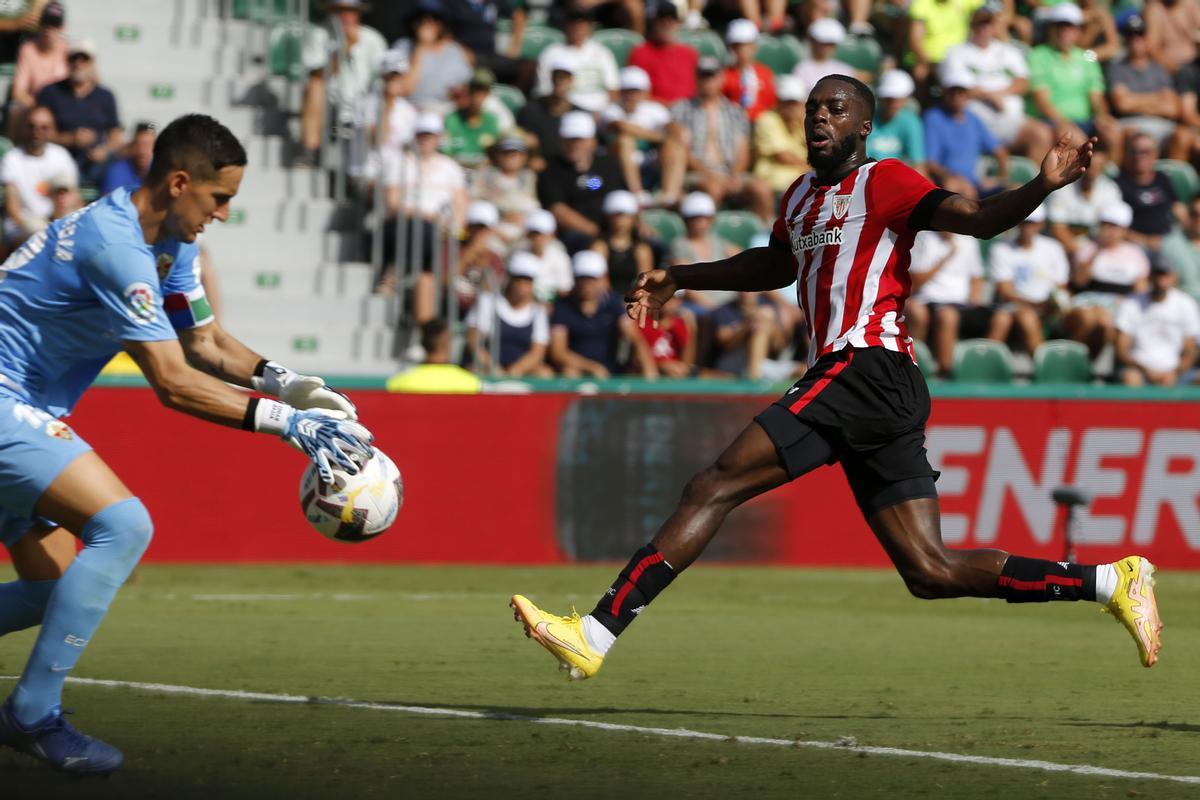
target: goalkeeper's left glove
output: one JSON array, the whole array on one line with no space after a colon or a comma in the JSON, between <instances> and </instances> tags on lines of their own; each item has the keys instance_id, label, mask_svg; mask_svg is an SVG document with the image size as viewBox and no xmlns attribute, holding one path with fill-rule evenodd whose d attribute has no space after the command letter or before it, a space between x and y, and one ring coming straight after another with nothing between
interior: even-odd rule
<instances>
[{"instance_id":1,"label":"goalkeeper's left glove","mask_svg":"<svg viewBox=\"0 0 1200 800\"><path fill-rule=\"evenodd\" d=\"M274 362L264 360L259 363L251 380L252 386L255 390L278 398L288 405L298 409L323 409L340 412L349 420L358 420L357 409L346 395L331 388L319 377L301 375Z\"/></svg>"}]
</instances>

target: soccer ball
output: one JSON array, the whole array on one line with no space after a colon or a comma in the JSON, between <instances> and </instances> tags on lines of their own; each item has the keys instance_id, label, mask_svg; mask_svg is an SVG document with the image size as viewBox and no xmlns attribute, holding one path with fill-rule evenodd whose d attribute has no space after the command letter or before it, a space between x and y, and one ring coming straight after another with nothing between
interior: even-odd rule
<instances>
[{"instance_id":1,"label":"soccer ball","mask_svg":"<svg viewBox=\"0 0 1200 800\"><path fill-rule=\"evenodd\" d=\"M396 518L403 501L403 486L400 472L388 456L375 448L372 457L355 476L334 470L334 485L323 483L316 466L310 462L303 475L300 485L300 503L307 522L318 532L329 539L345 542L361 542L374 538L390 527Z\"/></svg>"}]
</instances>

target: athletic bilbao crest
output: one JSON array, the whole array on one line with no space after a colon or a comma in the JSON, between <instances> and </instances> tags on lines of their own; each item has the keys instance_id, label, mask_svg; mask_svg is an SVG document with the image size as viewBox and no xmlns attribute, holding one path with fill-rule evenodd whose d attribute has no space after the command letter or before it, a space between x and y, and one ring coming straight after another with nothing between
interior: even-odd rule
<instances>
[{"instance_id":1,"label":"athletic bilbao crest","mask_svg":"<svg viewBox=\"0 0 1200 800\"><path fill-rule=\"evenodd\" d=\"M833 219L839 220L845 217L849 208L851 201L851 195L847 194L837 195L833 198L832 208Z\"/></svg>"}]
</instances>

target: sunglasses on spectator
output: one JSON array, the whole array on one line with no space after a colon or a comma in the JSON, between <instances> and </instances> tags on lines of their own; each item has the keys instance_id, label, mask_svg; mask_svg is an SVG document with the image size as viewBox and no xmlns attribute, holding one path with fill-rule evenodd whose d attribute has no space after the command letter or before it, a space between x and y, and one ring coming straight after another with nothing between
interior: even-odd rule
<instances>
[{"instance_id":1,"label":"sunglasses on spectator","mask_svg":"<svg viewBox=\"0 0 1200 800\"><path fill-rule=\"evenodd\" d=\"M68 55L68 62L80 61L81 60L91 61L92 60L90 55L86 53L72 53Z\"/></svg>"}]
</instances>

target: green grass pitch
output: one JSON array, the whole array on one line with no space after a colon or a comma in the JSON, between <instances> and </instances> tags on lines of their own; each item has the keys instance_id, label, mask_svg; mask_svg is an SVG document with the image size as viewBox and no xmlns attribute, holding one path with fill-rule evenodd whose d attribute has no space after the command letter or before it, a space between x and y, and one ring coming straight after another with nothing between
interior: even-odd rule
<instances>
[{"instance_id":1,"label":"green grass pitch","mask_svg":"<svg viewBox=\"0 0 1200 800\"><path fill-rule=\"evenodd\" d=\"M1017 606L978 600L924 602L910 598L893 572L698 567L685 574L621 640L595 681L568 684L547 654L523 636L506 603L510 593L523 592L550 609L588 611L614 567L508 568L416 567L147 567L123 591L76 672L80 677L334 698L800 740L854 739L862 745L1048 761L1171 775L1200 775L1195 756L1200 738L1200 575L1161 573L1157 589L1167 631L1160 664L1144 671L1127 634L1092 603ZM320 704L286 704L68 684L66 701L78 726L123 748L127 767L108 779L80 780L53 774L24 756L0 749L0 798L272 799L277 798L604 798L634 796L797 798L1196 797L1200 786L826 750L672 738L636 732L575 728L517 720L452 718ZM0 675L18 674L35 634L27 631L0 639Z\"/></svg>"}]
</instances>

